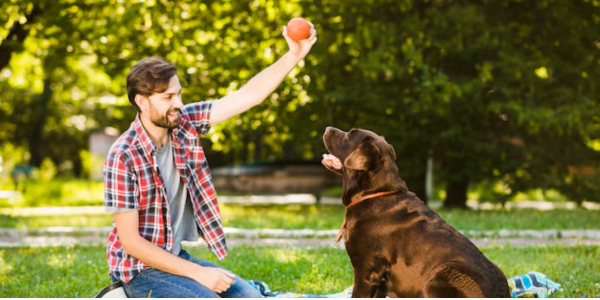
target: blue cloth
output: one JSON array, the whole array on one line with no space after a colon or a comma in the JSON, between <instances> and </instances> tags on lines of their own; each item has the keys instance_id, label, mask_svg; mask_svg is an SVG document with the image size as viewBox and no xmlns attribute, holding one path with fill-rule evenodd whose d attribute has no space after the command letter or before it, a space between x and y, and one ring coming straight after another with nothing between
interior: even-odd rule
<instances>
[{"instance_id":1,"label":"blue cloth","mask_svg":"<svg viewBox=\"0 0 600 300\"><path fill-rule=\"evenodd\" d=\"M550 280L542 273L532 271L532 272L509 279L508 283L511 290L511 295L513 298L532 297L547 297L553 293L561 290L560 285ZM352 286L338 293L324 295L304 294L285 292L272 292L267 284L258 280L252 280L248 283L260 291L263 296L270 298L351 298L352 292Z\"/></svg>"},{"instance_id":2,"label":"blue cloth","mask_svg":"<svg viewBox=\"0 0 600 300\"><path fill-rule=\"evenodd\" d=\"M552 281L545 275L541 273L532 271L509 279L508 282L511 292L513 298L535 297L536 298L545 298L553 293L561 290L561 285Z\"/></svg>"},{"instance_id":3,"label":"blue cloth","mask_svg":"<svg viewBox=\"0 0 600 300\"><path fill-rule=\"evenodd\" d=\"M269 287L265 282L258 280L249 280L248 283L260 291L263 296L267 298L351 298L352 292L352 287L347 288L341 292L335 294L321 295L309 294L305 294L286 292L272 292Z\"/></svg>"}]
</instances>

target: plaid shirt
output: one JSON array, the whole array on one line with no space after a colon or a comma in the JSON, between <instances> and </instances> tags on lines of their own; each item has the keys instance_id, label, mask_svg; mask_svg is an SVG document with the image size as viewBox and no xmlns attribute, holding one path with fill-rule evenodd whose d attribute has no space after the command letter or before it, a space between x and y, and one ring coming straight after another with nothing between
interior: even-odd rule
<instances>
[{"instance_id":1,"label":"plaid shirt","mask_svg":"<svg viewBox=\"0 0 600 300\"><path fill-rule=\"evenodd\" d=\"M144 129L138 115L132 123L130 128L120 136L110 149L104 167L105 197L105 206L110 207L134 209L139 210L139 230L142 237L169 252L173 251L174 240L168 201L162 177L157 167L156 154L157 148ZM207 101L185 105L179 113L181 124L169 134L174 150L175 162L181 178L188 189L193 206L196 221L201 235L210 249L222 260L226 255L226 246L219 209L208 163L199 140L199 134L206 134L210 128L209 119L213 102ZM126 283L128 283L148 265L124 252L114 221L107 248L107 257L111 275Z\"/></svg>"}]
</instances>

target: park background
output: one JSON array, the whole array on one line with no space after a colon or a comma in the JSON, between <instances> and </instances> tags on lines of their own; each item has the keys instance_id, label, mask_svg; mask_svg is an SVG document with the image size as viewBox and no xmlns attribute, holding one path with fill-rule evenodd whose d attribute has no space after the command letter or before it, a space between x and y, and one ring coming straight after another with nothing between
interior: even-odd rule
<instances>
[{"instance_id":1,"label":"park background","mask_svg":"<svg viewBox=\"0 0 600 300\"><path fill-rule=\"evenodd\" d=\"M103 185L94 175L103 161L90 148L91 137L99 133L114 137L128 128L136 113L125 96L125 78L133 63L147 56L161 56L177 66L184 86L183 103L219 98L237 89L288 51L281 30L290 18L302 16L315 24L319 39L309 54L263 104L212 129L201 139L211 167L250 166L268 162L318 162L325 151L321 137L326 126L369 129L383 136L395 147L400 174L410 189L432 206L452 225L461 230L475 232L469 237L535 239L526 230L551 231L542 238L556 242L543 245L515 246L503 240L482 250L511 277L535 269L567 287L559 296L592 297L600 294L600 250L594 230L599 230L600 174L600 1L594 0L464 0L366 0L242 1L10 0L0 3L0 141L0 224L5 230L0 237L49 235L50 229L71 228L80 236L83 229L111 226L110 215L102 213ZM108 282L103 243L38 247L11 243L0 249L1 297L91 297ZM352 283L351 269L343 249L308 242L305 246L262 245L260 241L233 247L227 265L250 279L267 280L278 291L337 293ZM247 229L334 230L340 226L344 213L342 205L296 203L249 205L242 200L223 205L224 222L227 227ZM322 194L334 199L340 192L334 186ZM239 266L236 261L255 261L254 266ZM560 244L567 238L577 238L575 243ZM199 246L197 255L210 256ZM232 196L220 192L220 200ZM81 207L72 213L66 207Z\"/></svg>"}]
</instances>

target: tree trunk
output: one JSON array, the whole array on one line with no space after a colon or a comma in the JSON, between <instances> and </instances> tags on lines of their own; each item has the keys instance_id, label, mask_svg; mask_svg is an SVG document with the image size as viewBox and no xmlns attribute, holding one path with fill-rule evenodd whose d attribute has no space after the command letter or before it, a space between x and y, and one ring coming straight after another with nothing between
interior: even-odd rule
<instances>
[{"instance_id":1,"label":"tree trunk","mask_svg":"<svg viewBox=\"0 0 600 300\"><path fill-rule=\"evenodd\" d=\"M253 136L253 140L255 147L254 146L253 160L254 162L258 162L261 161L262 143L262 135L258 133L254 133Z\"/></svg>"},{"instance_id":2,"label":"tree trunk","mask_svg":"<svg viewBox=\"0 0 600 300\"><path fill-rule=\"evenodd\" d=\"M415 176L412 176L404 178L403 179L406 183L409 190L416 194L427 206L428 202L428 199L426 189L426 175L427 174L424 173L420 174L415 174Z\"/></svg>"},{"instance_id":3,"label":"tree trunk","mask_svg":"<svg viewBox=\"0 0 600 300\"><path fill-rule=\"evenodd\" d=\"M466 200L467 202L467 195L469 182L466 178L459 181L449 181L446 190L446 198L444 202L444 208L452 208L467 209Z\"/></svg>"},{"instance_id":4,"label":"tree trunk","mask_svg":"<svg viewBox=\"0 0 600 300\"><path fill-rule=\"evenodd\" d=\"M243 143L241 149L239 149L239 154L241 162L241 164L245 164L248 163L249 159L249 152L248 145L250 141L250 138L247 136L249 135L244 135L242 139Z\"/></svg>"},{"instance_id":5,"label":"tree trunk","mask_svg":"<svg viewBox=\"0 0 600 300\"><path fill-rule=\"evenodd\" d=\"M74 139L76 139L75 146L76 146L75 150L71 159L73 163L73 175L77 178L81 178L83 174L83 165L82 158L78 149L82 148L77 138Z\"/></svg>"},{"instance_id":6,"label":"tree trunk","mask_svg":"<svg viewBox=\"0 0 600 300\"><path fill-rule=\"evenodd\" d=\"M46 122L48 111L48 105L52 97L51 80L47 77L44 81L43 93L39 96L39 101L34 101L33 106L33 113L30 133L28 139L28 143L30 155L29 165L39 168L40 167L45 156L45 145L43 132Z\"/></svg>"},{"instance_id":7,"label":"tree trunk","mask_svg":"<svg viewBox=\"0 0 600 300\"><path fill-rule=\"evenodd\" d=\"M444 208L450 208L467 209L467 205L466 205L469 182L468 176L464 174L465 170L465 161L460 158L446 158L445 165L445 169L447 175L446 198L443 205Z\"/></svg>"},{"instance_id":8,"label":"tree trunk","mask_svg":"<svg viewBox=\"0 0 600 300\"><path fill-rule=\"evenodd\" d=\"M73 171L74 177L79 178L81 178L83 174L83 166L81 157L78 155L73 158Z\"/></svg>"}]
</instances>

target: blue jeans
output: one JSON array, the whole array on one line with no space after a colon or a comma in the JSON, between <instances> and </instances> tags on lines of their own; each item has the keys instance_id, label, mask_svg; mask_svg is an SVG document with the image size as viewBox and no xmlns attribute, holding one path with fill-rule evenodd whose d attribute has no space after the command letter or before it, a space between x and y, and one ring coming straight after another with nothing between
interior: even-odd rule
<instances>
[{"instance_id":1,"label":"blue jeans","mask_svg":"<svg viewBox=\"0 0 600 300\"><path fill-rule=\"evenodd\" d=\"M133 298L237 298L263 298L262 294L244 280L238 276L234 279L235 283L226 291L220 294L216 293L195 281L189 278L167 273L154 268L150 268L143 271L127 284L123 283L125 291L128 297ZM179 256L193 262L205 267L211 267L224 268L201 259L195 259L189 255L186 251L182 250Z\"/></svg>"}]
</instances>

